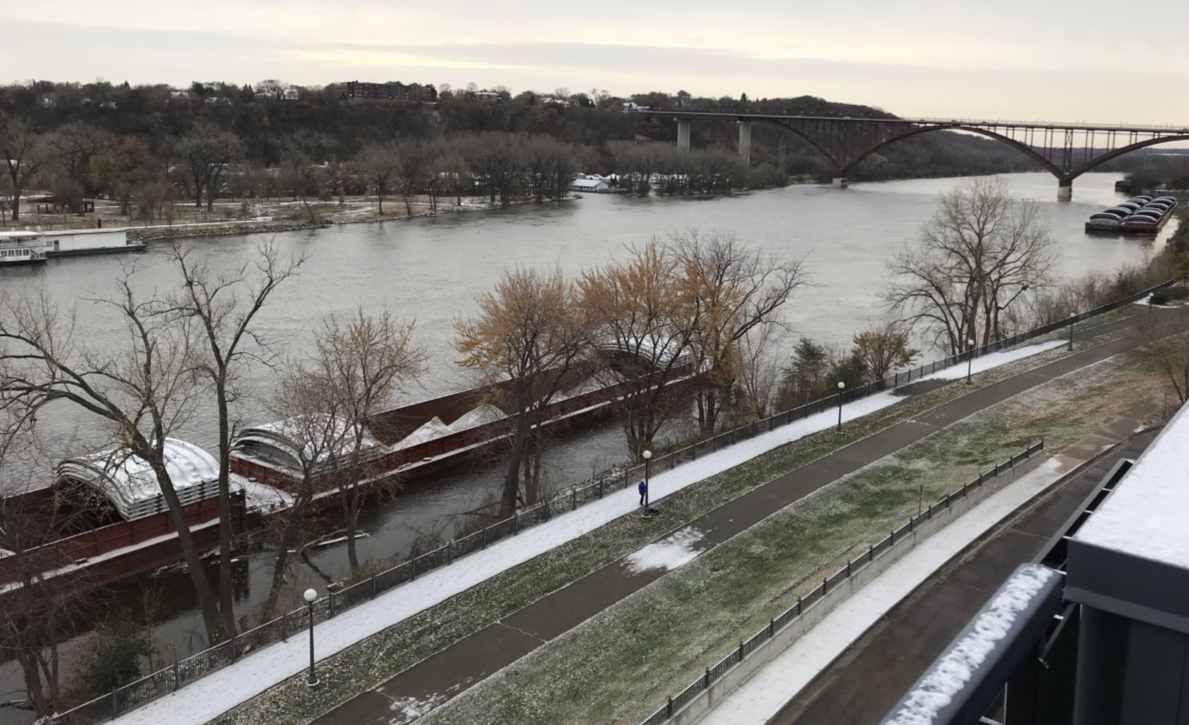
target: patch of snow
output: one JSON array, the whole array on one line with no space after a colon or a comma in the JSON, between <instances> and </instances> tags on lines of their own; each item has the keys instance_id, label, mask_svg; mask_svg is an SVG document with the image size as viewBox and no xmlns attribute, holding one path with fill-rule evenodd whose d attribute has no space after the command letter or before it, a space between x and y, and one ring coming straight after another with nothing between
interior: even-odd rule
<instances>
[{"instance_id":1,"label":"patch of snow","mask_svg":"<svg viewBox=\"0 0 1189 725\"><path fill-rule=\"evenodd\" d=\"M325 547L345 542L349 539L344 535L315 543L314 546L321 547ZM361 531L356 533L356 539L369 538L371 534Z\"/></svg>"},{"instance_id":2,"label":"patch of snow","mask_svg":"<svg viewBox=\"0 0 1189 725\"><path fill-rule=\"evenodd\" d=\"M553 516L547 523L523 530L515 538L505 539L423 575L382 596L348 610L317 626L317 657L326 658L508 570L640 509L635 486L612 492L573 511ZM177 725L201 725L300 672L308 660L308 644L295 637L287 642L277 643L112 721L119 725L153 725L167 721ZM655 503L674 493L801 438L836 426L838 410L833 408L652 476L649 499ZM886 391L843 405L843 421L850 421L891 406L904 399ZM1048 345L1035 345L1015 352L1022 357L1049 349Z\"/></svg>"},{"instance_id":3,"label":"patch of snow","mask_svg":"<svg viewBox=\"0 0 1189 725\"><path fill-rule=\"evenodd\" d=\"M398 450L414 446L453 433L452 429L435 416L402 440L393 445L391 450Z\"/></svg>"},{"instance_id":4,"label":"patch of snow","mask_svg":"<svg viewBox=\"0 0 1189 725\"><path fill-rule=\"evenodd\" d=\"M410 722L423 716L429 712L445 703L449 699L446 695L434 694L424 698L402 697L393 699L389 707L391 712L397 713L399 719L392 722Z\"/></svg>"},{"instance_id":5,"label":"patch of snow","mask_svg":"<svg viewBox=\"0 0 1189 725\"><path fill-rule=\"evenodd\" d=\"M946 653L907 696L905 702L886 722L890 725L927 725L936 719L940 710L949 705L997 646L1009 633L1019 614L1027 609L1048 580L1056 574L1053 570L1039 565L1027 565L1015 573L1003 586L972 624L971 631Z\"/></svg>"},{"instance_id":6,"label":"patch of snow","mask_svg":"<svg viewBox=\"0 0 1189 725\"><path fill-rule=\"evenodd\" d=\"M973 373L977 373L1069 344L1064 340L1056 340L1007 351L993 353L975 358L971 366ZM959 364L946 369L921 378L921 380L935 379L942 380L952 380L964 378L967 374L967 364Z\"/></svg>"},{"instance_id":7,"label":"patch of snow","mask_svg":"<svg viewBox=\"0 0 1189 725\"><path fill-rule=\"evenodd\" d=\"M1189 488L1186 484L1186 473L1189 469L1189 405L1177 413L1099 509L1075 535L1073 539L1095 546L1189 570L1189 526L1185 525L1186 512L1189 508Z\"/></svg>"},{"instance_id":8,"label":"patch of snow","mask_svg":"<svg viewBox=\"0 0 1189 725\"><path fill-rule=\"evenodd\" d=\"M508 416L496 406L491 404L485 404L474 409L465 414L448 426L450 432L455 432L469 428L476 427L501 420Z\"/></svg>"},{"instance_id":9,"label":"patch of snow","mask_svg":"<svg viewBox=\"0 0 1189 725\"><path fill-rule=\"evenodd\" d=\"M287 492L257 481L243 477L233 473L231 477L231 487L245 490L246 505L249 510L258 511L270 511L288 508L293 505L293 496Z\"/></svg>"},{"instance_id":10,"label":"patch of snow","mask_svg":"<svg viewBox=\"0 0 1189 725\"><path fill-rule=\"evenodd\" d=\"M626 558L625 564L630 571L637 573L653 570L671 571L695 559L702 552L694 548L696 544L704 538L702 532L692 527L687 527L677 531L665 538L644 547Z\"/></svg>"}]
</instances>

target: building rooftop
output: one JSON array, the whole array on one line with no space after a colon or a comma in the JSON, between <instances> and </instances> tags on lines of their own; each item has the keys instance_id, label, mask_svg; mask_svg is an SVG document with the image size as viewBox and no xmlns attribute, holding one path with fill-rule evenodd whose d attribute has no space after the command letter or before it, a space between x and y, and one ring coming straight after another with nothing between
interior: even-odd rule
<instances>
[{"instance_id":1,"label":"building rooftop","mask_svg":"<svg viewBox=\"0 0 1189 725\"><path fill-rule=\"evenodd\" d=\"M1189 570L1189 482L1186 478L1189 468L1189 408L1183 408L1168 424L1151 446L1141 457L1121 484L1073 538L1077 542Z\"/></svg>"}]
</instances>

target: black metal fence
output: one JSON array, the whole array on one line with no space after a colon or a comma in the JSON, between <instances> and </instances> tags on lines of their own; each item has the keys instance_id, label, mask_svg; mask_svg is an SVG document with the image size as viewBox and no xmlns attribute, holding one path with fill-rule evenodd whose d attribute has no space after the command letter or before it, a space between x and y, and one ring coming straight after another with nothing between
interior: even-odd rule
<instances>
[{"instance_id":1,"label":"black metal fence","mask_svg":"<svg viewBox=\"0 0 1189 725\"><path fill-rule=\"evenodd\" d=\"M549 499L472 534L455 539L440 547L339 591L333 591L314 605L315 624L343 611L457 559L567 511L628 486L645 477L645 466L639 465L586 485L571 487ZM308 626L308 609L301 608L240 634L229 641L203 651L108 694L46 720L54 725L92 725L144 704L230 664L257 649L282 640ZM667 470L788 424L898 386L977 357L1047 335L1079 322L1120 308L1176 281L1170 280L1141 293L1094 310L937 361L759 420L651 460L652 471Z\"/></svg>"},{"instance_id":2,"label":"black metal fence","mask_svg":"<svg viewBox=\"0 0 1189 725\"><path fill-rule=\"evenodd\" d=\"M657 725L666 721L745 659L765 642L771 639L829 593L873 562L876 557L906 540L921 520L932 519L934 512L950 508L952 504L976 491L986 482L996 478L1044 449L1043 441L1039 441L991 469L934 503L902 526L858 556L814 588L749 639L740 642L739 646L716 664L705 669L705 673L676 695L668 697L664 705L643 721L640 725Z\"/></svg>"}]
</instances>

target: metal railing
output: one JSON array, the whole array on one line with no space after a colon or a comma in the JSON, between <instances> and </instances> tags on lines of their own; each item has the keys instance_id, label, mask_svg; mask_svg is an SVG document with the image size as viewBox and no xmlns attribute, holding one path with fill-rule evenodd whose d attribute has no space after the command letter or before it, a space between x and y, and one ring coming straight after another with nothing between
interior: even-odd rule
<instances>
[{"instance_id":1,"label":"metal railing","mask_svg":"<svg viewBox=\"0 0 1189 725\"><path fill-rule=\"evenodd\" d=\"M666 721L741 663L753 652L799 618L812 607L874 561L876 557L893 548L903 545L920 521L933 519L934 512L950 508L957 501L978 490L985 482L993 480L1044 449L1044 441L1038 441L1023 451L990 469L951 493L943 497L916 516L912 516L905 524L852 560L832 575L823 578L822 582L783 612L770 620L769 624L750 638L743 641L725 657L713 666L706 668L704 673L682 691L667 698L664 705L642 721L641 725L657 725Z\"/></svg>"},{"instance_id":2,"label":"metal railing","mask_svg":"<svg viewBox=\"0 0 1189 725\"><path fill-rule=\"evenodd\" d=\"M486 527L338 591L333 591L315 603L315 623L332 618L335 614L366 601L492 543L516 535L521 530L547 521L556 514L574 510L581 505L604 497L607 493L626 488L645 476L645 466L637 465L589 484L571 487L536 505ZM233 663L255 650L284 639L308 626L308 612L304 606L109 693L45 720L54 725L90 725L106 720L176 690L216 670ZM1078 322L1110 312L1176 282L1170 280L1129 298L956 355L902 372L851 390L836 394L714 436L652 460L652 471L669 470L727 447L838 406L909 382L976 357L1056 332Z\"/></svg>"}]
</instances>

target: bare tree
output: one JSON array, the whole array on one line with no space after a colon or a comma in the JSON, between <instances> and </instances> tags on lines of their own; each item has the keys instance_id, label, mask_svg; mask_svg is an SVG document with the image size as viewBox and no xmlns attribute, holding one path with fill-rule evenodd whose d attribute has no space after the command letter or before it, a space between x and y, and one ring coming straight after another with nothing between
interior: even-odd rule
<instances>
[{"instance_id":1,"label":"bare tree","mask_svg":"<svg viewBox=\"0 0 1189 725\"><path fill-rule=\"evenodd\" d=\"M268 517L267 522L276 541L270 589L261 611L261 621L267 621L274 617L294 554L303 551L310 542L314 528L311 503L327 484L327 465L335 453L343 450L346 445L341 404L325 377L315 370L294 364L285 375L270 410L282 418L276 434L286 442L289 450L299 467L299 478L295 490L291 491L292 498L282 510Z\"/></svg>"},{"instance_id":2,"label":"bare tree","mask_svg":"<svg viewBox=\"0 0 1189 725\"><path fill-rule=\"evenodd\" d=\"M855 353L862 361L870 382L876 382L885 379L893 369L910 365L920 352L909 347L909 332L899 323L893 322L880 327L870 327L854 336L853 340Z\"/></svg>"},{"instance_id":3,"label":"bare tree","mask_svg":"<svg viewBox=\"0 0 1189 725\"><path fill-rule=\"evenodd\" d=\"M733 389L737 390L733 397L740 424L766 417L773 409L780 379L780 365L772 354L772 348L779 343L782 327L774 322L768 322L751 328L739 341L740 368L737 382Z\"/></svg>"},{"instance_id":4,"label":"bare tree","mask_svg":"<svg viewBox=\"0 0 1189 725\"><path fill-rule=\"evenodd\" d=\"M904 247L889 263L889 273L896 278L884 295L892 311L953 355L966 350L968 339L984 345L1005 336L1003 311L1021 294L1049 286L1056 253L1046 223L1038 205L1013 200L1004 180L996 178L978 178L966 182L941 198L940 207L932 219L923 227L918 245Z\"/></svg>"},{"instance_id":5,"label":"bare tree","mask_svg":"<svg viewBox=\"0 0 1189 725\"><path fill-rule=\"evenodd\" d=\"M72 195L77 198L72 199L74 211L81 213L81 209L78 205L84 195L92 190L92 161L116 141L110 134L80 121L73 121L59 127L45 137L49 165L57 181L54 188L64 195Z\"/></svg>"},{"instance_id":6,"label":"bare tree","mask_svg":"<svg viewBox=\"0 0 1189 725\"><path fill-rule=\"evenodd\" d=\"M1143 346L1135 350L1135 353L1144 364L1167 377L1181 404L1189 402L1189 334L1166 334L1170 325L1182 330L1189 325L1189 314L1183 306L1172 313L1163 313L1158 323L1153 323L1147 315L1140 329L1146 340ZM1175 315L1175 320L1169 322L1168 315Z\"/></svg>"},{"instance_id":7,"label":"bare tree","mask_svg":"<svg viewBox=\"0 0 1189 725\"><path fill-rule=\"evenodd\" d=\"M430 150L427 144L419 139L406 138L398 141L398 160L395 180L406 209L406 214L412 217L412 200L416 193L426 186L432 167L430 161Z\"/></svg>"},{"instance_id":8,"label":"bare tree","mask_svg":"<svg viewBox=\"0 0 1189 725\"><path fill-rule=\"evenodd\" d=\"M357 163L376 195L378 204L378 214L383 215L383 202L385 197L394 186L400 165L400 153L397 143L393 141L369 144L362 149L357 157Z\"/></svg>"},{"instance_id":9,"label":"bare tree","mask_svg":"<svg viewBox=\"0 0 1189 725\"><path fill-rule=\"evenodd\" d=\"M683 410L689 401L673 394L672 384L677 380L680 370L691 361L690 344L700 309L686 293L676 259L664 245L654 239L643 246L629 249L630 257L626 263L608 265L584 274L578 283L583 309L595 323L594 338L603 366L597 377L607 384L618 384L623 392L614 402L632 456L637 461L663 426Z\"/></svg>"},{"instance_id":10,"label":"bare tree","mask_svg":"<svg viewBox=\"0 0 1189 725\"><path fill-rule=\"evenodd\" d=\"M425 352L411 344L413 323L403 324L387 311L377 316L369 316L360 309L347 320L331 316L325 320L317 341L317 354L311 365L316 380L320 379L339 414L343 429L341 446L330 451L330 468L338 485L338 493L346 530L349 563L353 574L358 571L359 563L356 546L362 491L361 485L369 475L368 462L383 450L368 431L371 416L381 411L403 384L419 375L423 371Z\"/></svg>"},{"instance_id":11,"label":"bare tree","mask_svg":"<svg viewBox=\"0 0 1189 725\"><path fill-rule=\"evenodd\" d=\"M170 247L169 254L181 278L181 287L169 304L172 314L185 321L194 323L197 331L194 371L206 379L213 393L218 423L219 503L221 525L219 532L219 606L227 631L235 631L234 608L231 570L233 553L230 475L230 451L232 435L232 407L241 397L236 385L239 374L248 363L267 354L267 345L253 329L254 320L276 288L293 276L305 261L304 256L284 261L277 247L270 242L258 246L256 259L227 274L215 274L193 254L193 249L176 242Z\"/></svg>"},{"instance_id":12,"label":"bare tree","mask_svg":"<svg viewBox=\"0 0 1189 725\"><path fill-rule=\"evenodd\" d=\"M176 142L172 152L186 167L189 177L192 181L196 208L202 206L203 192L206 192L208 210L213 209L213 202L218 192L218 182L227 167L245 155L245 148L239 136L205 122L200 121L193 126L188 133Z\"/></svg>"},{"instance_id":13,"label":"bare tree","mask_svg":"<svg viewBox=\"0 0 1189 725\"><path fill-rule=\"evenodd\" d=\"M0 708L27 709L44 716L55 711L62 695L60 642L74 632L74 626L85 604L81 593L87 584L76 577L47 575L62 564L47 546L71 528L80 514L68 507L58 505L53 490L38 486L40 477L48 465L31 419L14 417L15 410L0 411L0 583L4 584L0 606L0 659L17 661L23 677L25 698L0 702Z\"/></svg>"},{"instance_id":14,"label":"bare tree","mask_svg":"<svg viewBox=\"0 0 1189 725\"><path fill-rule=\"evenodd\" d=\"M504 274L493 292L480 296L478 319L456 322L456 348L463 356L461 365L478 371L485 383L508 381L506 396L498 401L515 420L501 495L501 516L508 517L516 511L518 501L535 502L538 493L540 466L540 428L546 407L565 389L574 384L576 370L591 341L591 324L577 301L576 289L557 269L547 273L531 269L520 268Z\"/></svg>"},{"instance_id":15,"label":"bare tree","mask_svg":"<svg viewBox=\"0 0 1189 725\"><path fill-rule=\"evenodd\" d=\"M301 130L287 137L282 147L281 169L282 175L295 197L301 201L312 223L318 221L308 202L308 197L311 191L316 192L322 176L322 169L319 163L323 161L330 146L329 139L324 135Z\"/></svg>"},{"instance_id":16,"label":"bare tree","mask_svg":"<svg viewBox=\"0 0 1189 725\"><path fill-rule=\"evenodd\" d=\"M75 316L61 312L45 293L17 297L0 293L0 407L27 418L52 402L62 401L109 424L125 455L140 457L153 472L172 518L210 642L218 642L235 633L220 615L217 599L199 557L199 553L165 460L166 438L189 418L197 403L196 351L193 328L156 300L139 300L127 276L118 283L119 296L100 303L117 313L127 333L118 352L106 357L79 347L72 339Z\"/></svg>"},{"instance_id":17,"label":"bare tree","mask_svg":"<svg viewBox=\"0 0 1189 725\"><path fill-rule=\"evenodd\" d=\"M26 187L42 167L46 159L43 139L27 121L0 113L0 157L4 160L12 191L11 219L15 222L20 221L20 200Z\"/></svg>"},{"instance_id":18,"label":"bare tree","mask_svg":"<svg viewBox=\"0 0 1189 725\"><path fill-rule=\"evenodd\" d=\"M741 365L740 342L753 327L777 320L778 312L798 288L808 283L802 260L790 260L777 254L767 254L747 248L734 236L719 234L704 236L693 230L673 238L671 244L683 281L684 297L691 300L696 311L696 324L692 327L690 349L697 367L703 378L697 389L696 413L701 433L710 435L717 427L721 402L729 395Z\"/></svg>"}]
</instances>

